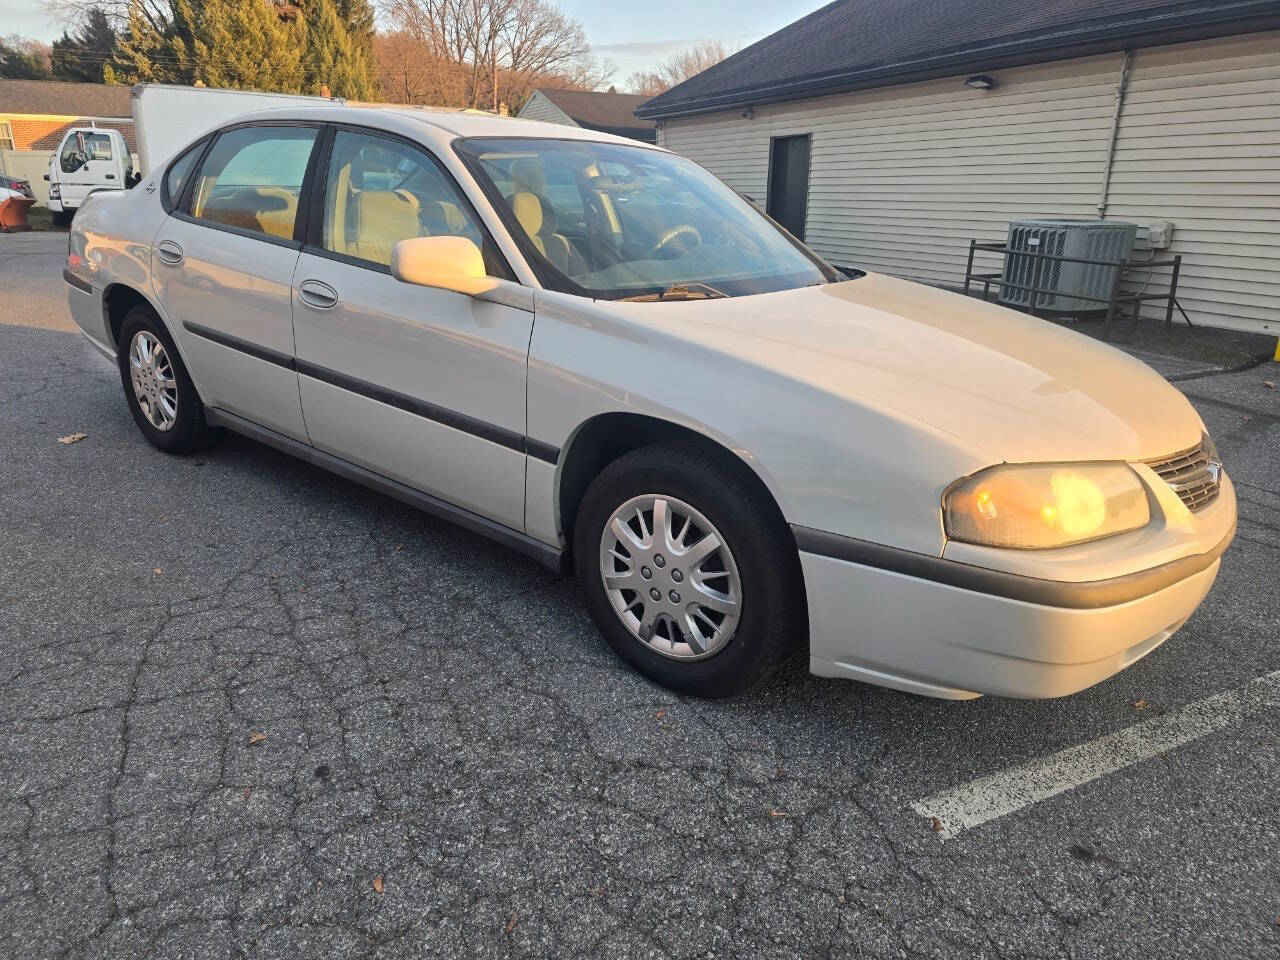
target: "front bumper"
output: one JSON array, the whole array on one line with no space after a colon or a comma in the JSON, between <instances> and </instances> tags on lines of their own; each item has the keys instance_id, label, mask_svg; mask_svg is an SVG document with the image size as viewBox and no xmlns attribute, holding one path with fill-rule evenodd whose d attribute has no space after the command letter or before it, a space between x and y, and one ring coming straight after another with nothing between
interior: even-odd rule
<instances>
[{"instance_id":1,"label":"front bumper","mask_svg":"<svg viewBox=\"0 0 1280 960\"><path fill-rule=\"evenodd\" d=\"M1159 646L1189 618L1211 588L1220 565L1219 558L1234 534L1235 502L1227 480L1207 532L1214 538L1199 550L1151 569L1100 580L1039 580L913 554L896 561L879 547L842 549L824 536L797 529L809 606L811 671L820 676L848 677L928 696L962 699L984 694L1026 698L1058 697L1082 690L1115 674Z\"/></svg>"}]
</instances>

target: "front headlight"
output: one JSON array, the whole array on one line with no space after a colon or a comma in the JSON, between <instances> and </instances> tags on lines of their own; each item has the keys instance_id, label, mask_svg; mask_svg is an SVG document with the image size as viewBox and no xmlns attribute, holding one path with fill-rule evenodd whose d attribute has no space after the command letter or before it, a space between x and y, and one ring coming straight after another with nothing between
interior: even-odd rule
<instances>
[{"instance_id":1,"label":"front headlight","mask_svg":"<svg viewBox=\"0 0 1280 960\"><path fill-rule=\"evenodd\" d=\"M1151 520L1146 491L1134 471L1124 464L1055 464L1051 465L1007 465L990 468L954 484L944 495L944 523L948 538L976 544L1024 549L1053 548L1105 537L1140 528Z\"/></svg>"}]
</instances>

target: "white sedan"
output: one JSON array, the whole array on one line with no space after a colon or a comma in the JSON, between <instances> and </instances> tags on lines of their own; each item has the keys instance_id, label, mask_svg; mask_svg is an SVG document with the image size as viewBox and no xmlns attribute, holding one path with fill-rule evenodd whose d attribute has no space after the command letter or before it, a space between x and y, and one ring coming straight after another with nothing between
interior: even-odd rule
<instances>
[{"instance_id":1,"label":"white sedan","mask_svg":"<svg viewBox=\"0 0 1280 960\"><path fill-rule=\"evenodd\" d=\"M812 671L939 697L1065 695L1103 680L1162 644L1192 613L1210 588L1235 527L1236 498L1200 419L1182 395L1142 363L1081 335L1015 312L882 275L839 273L703 169L664 150L584 130L471 114L326 106L256 113L204 136L127 192L91 198L75 218L65 275L72 314L92 344L118 364L127 401L144 436L167 453L192 453L229 428L485 534L560 570L574 565L592 618L616 653L650 678L680 691L718 697L744 689L804 649Z\"/></svg>"}]
</instances>

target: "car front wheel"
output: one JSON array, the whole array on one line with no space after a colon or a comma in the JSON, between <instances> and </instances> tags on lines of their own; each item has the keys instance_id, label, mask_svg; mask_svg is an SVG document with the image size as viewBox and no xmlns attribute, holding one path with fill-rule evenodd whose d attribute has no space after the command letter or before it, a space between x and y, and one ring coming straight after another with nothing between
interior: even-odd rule
<instances>
[{"instance_id":1,"label":"car front wheel","mask_svg":"<svg viewBox=\"0 0 1280 960\"><path fill-rule=\"evenodd\" d=\"M675 445L655 445L630 452L604 469L585 494L574 530L574 553L578 576L591 615L612 649L640 672L675 691L706 697L724 697L743 691L778 668L803 639L806 623L798 558L793 537L766 493L729 458Z\"/></svg>"}]
</instances>

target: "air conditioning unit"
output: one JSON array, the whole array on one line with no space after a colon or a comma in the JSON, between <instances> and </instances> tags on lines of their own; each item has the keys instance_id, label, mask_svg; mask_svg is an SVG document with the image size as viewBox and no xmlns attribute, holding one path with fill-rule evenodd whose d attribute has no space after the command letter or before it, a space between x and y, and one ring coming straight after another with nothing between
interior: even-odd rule
<instances>
[{"instance_id":1,"label":"air conditioning unit","mask_svg":"<svg viewBox=\"0 0 1280 960\"><path fill-rule=\"evenodd\" d=\"M1129 223L1093 220L1044 219L1015 221L1010 224L1007 239L1008 250L1002 276L1004 283L1047 291L1040 293L1005 285L1001 287L1000 301L1010 305L1067 313L1106 309L1118 268L1114 266L1022 257L1017 253L1037 253L1063 257L1114 262L1131 257L1134 248L1138 227Z\"/></svg>"}]
</instances>

